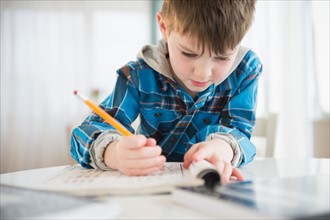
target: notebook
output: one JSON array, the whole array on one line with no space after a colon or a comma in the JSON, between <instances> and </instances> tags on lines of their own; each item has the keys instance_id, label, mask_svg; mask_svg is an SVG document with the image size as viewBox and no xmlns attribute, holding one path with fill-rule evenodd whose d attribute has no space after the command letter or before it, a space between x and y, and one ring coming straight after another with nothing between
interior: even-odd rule
<instances>
[{"instance_id":1,"label":"notebook","mask_svg":"<svg viewBox=\"0 0 330 220\"><path fill-rule=\"evenodd\" d=\"M115 195L141 195L150 194L169 193L177 186L197 186L204 185L204 178L207 178L208 182L219 180L219 176L216 171L213 165L212 165L206 161L201 161L197 163L192 163L189 169L184 169L181 163L166 163L163 169L148 176L126 176L117 171L104 171L93 169L86 169L78 165L74 165L66 166L64 169L52 176L38 180L34 183L33 188L37 189L55 191L59 191L81 196L96 195L104 195L108 194Z\"/></svg>"},{"instance_id":2,"label":"notebook","mask_svg":"<svg viewBox=\"0 0 330 220\"><path fill-rule=\"evenodd\" d=\"M304 176L300 177L278 178L250 181L235 182L220 186L216 186L213 190L204 186L190 187L178 187L174 189L171 196L174 201L184 206L207 213L218 218L234 218L239 219L243 218L262 219L268 218L277 219L329 219L330 208L329 203L329 176Z\"/></svg>"}]
</instances>

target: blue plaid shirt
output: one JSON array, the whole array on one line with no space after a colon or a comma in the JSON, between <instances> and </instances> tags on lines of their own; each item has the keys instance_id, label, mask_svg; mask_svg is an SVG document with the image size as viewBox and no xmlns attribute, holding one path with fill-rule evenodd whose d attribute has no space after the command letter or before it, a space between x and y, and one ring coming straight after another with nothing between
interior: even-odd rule
<instances>
[{"instance_id":1,"label":"blue plaid shirt","mask_svg":"<svg viewBox=\"0 0 330 220\"><path fill-rule=\"evenodd\" d=\"M254 145L249 141L255 122L255 114L257 99L258 80L262 71L261 62L253 51L249 50L235 70L218 86L212 85L204 91L197 94L196 101L178 84L148 66L144 60L139 59L124 66L117 71L118 75L116 84L113 93L104 100L99 106L120 122L132 132L154 138L162 148L162 154L166 156L168 161L183 161L184 154L193 144L204 141L212 133L221 132L231 134L238 142L242 151L242 159L239 165L243 165L253 160L256 153ZM91 168L90 163L91 162L89 149L94 140L103 132L109 130L115 130L112 126L106 123L98 115L91 113L81 125L73 130L71 138L71 156L84 167ZM136 132L132 127L131 123L140 115L141 123Z\"/></svg>"}]
</instances>

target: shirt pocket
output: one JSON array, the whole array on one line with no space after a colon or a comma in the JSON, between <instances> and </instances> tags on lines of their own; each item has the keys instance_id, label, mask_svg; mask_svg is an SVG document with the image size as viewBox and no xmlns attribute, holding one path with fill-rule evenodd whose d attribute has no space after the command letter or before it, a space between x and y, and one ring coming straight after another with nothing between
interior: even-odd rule
<instances>
[{"instance_id":1,"label":"shirt pocket","mask_svg":"<svg viewBox=\"0 0 330 220\"><path fill-rule=\"evenodd\" d=\"M194 143L205 141L208 135L215 132L214 128L217 127L214 125L219 125L220 118L221 118L220 114L211 113L207 112L197 112L193 120L193 124L197 131L191 139L190 141Z\"/></svg>"},{"instance_id":2,"label":"shirt pocket","mask_svg":"<svg viewBox=\"0 0 330 220\"><path fill-rule=\"evenodd\" d=\"M216 114L217 113L201 112L196 112L195 117L194 116L193 122L194 126L198 128L198 130L200 130L208 126L215 125L219 124L220 118L220 113Z\"/></svg>"},{"instance_id":3,"label":"shirt pocket","mask_svg":"<svg viewBox=\"0 0 330 220\"><path fill-rule=\"evenodd\" d=\"M179 117L177 113L175 111L171 110L162 109L158 108L153 108L155 109L142 109L141 112L141 122L142 126L149 127L151 126L155 133L157 130L163 134L167 133L175 127L178 122ZM149 132L148 132L150 135L150 130L148 128Z\"/></svg>"}]
</instances>

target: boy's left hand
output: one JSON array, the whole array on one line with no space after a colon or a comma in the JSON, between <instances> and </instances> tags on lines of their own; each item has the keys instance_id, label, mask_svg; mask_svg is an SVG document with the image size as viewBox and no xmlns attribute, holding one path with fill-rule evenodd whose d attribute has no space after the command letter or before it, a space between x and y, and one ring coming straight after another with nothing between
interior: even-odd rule
<instances>
[{"instance_id":1,"label":"boy's left hand","mask_svg":"<svg viewBox=\"0 0 330 220\"><path fill-rule=\"evenodd\" d=\"M186 153L184 157L184 161L183 166L187 169L193 161L197 162L204 159L208 161L214 165L217 169L221 176L221 183L223 184L228 183L232 176L239 181L245 180L241 171L237 168L232 166L230 161L232 160L233 156L232 148L230 146L226 141L219 139L214 139L212 140L198 143L192 146Z\"/></svg>"}]
</instances>

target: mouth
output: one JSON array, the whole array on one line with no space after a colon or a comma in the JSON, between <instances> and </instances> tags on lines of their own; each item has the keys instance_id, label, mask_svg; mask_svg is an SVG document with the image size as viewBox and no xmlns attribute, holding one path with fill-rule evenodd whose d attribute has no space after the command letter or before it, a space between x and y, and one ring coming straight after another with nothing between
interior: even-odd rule
<instances>
[{"instance_id":1,"label":"mouth","mask_svg":"<svg viewBox=\"0 0 330 220\"><path fill-rule=\"evenodd\" d=\"M209 83L209 81L202 82L191 80L191 82L194 86L199 87L204 87L208 85Z\"/></svg>"}]
</instances>

